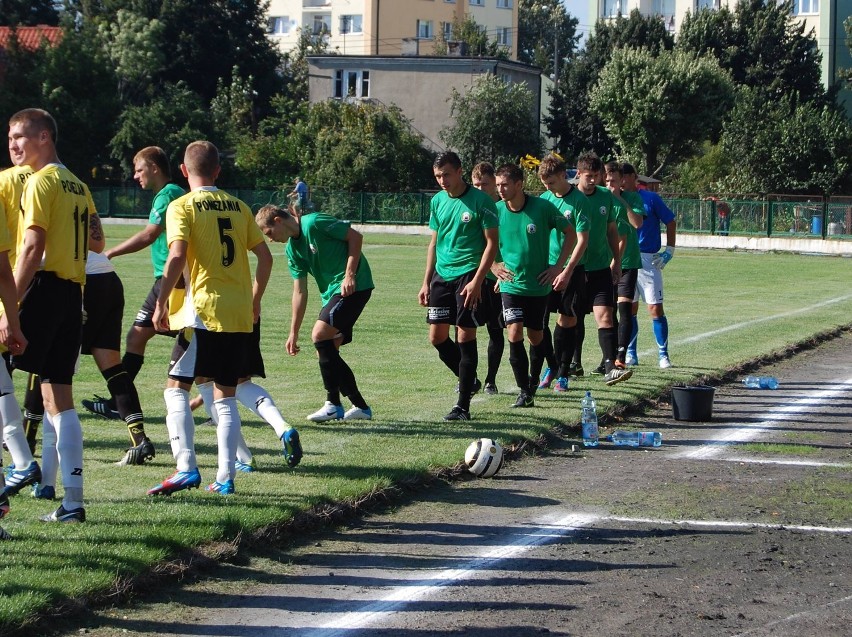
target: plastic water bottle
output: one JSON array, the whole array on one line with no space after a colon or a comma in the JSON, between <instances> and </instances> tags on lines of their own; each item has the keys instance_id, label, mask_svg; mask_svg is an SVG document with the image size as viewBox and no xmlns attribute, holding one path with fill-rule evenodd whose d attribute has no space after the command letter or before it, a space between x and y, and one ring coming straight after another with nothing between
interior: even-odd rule
<instances>
[{"instance_id":1,"label":"plastic water bottle","mask_svg":"<svg viewBox=\"0 0 852 637\"><path fill-rule=\"evenodd\" d=\"M768 376L769 377L748 376L742 381L745 386L749 388L772 389L777 389L779 386L778 380L774 377Z\"/></svg>"},{"instance_id":2,"label":"plastic water bottle","mask_svg":"<svg viewBox=\"0 0 852 637\"><path fill-rule=\"evenodd\" d=\"M582 436L584 447L597 447L599 443L599 437L598 420L596 410L596 403L589 390L587 391L581 402L582 412L581 422L582 424Z\"/></svg>"},{"instance_id":3,"label":"plastic water bottle","mask_svg":"<svg viewBox=\"0 0 852 637\"><path fill-rule=\"evenodd\" d=\"M638 447L643 446L648 446L659 447L662 443L662 437L660 432L650 431L615 431L612 435L607 436L607 440L618 446Z\"/></svg>"}]
</instances>

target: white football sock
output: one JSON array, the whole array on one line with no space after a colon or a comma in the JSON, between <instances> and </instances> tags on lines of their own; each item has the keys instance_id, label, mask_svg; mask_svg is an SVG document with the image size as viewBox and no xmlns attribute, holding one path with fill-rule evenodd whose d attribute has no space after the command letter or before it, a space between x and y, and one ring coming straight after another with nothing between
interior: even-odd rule
<instances>
[{"instance_id":1,"label":"white football sock","mask_svg":"<svg viewBox=\"0 0 852 637\"><path fill-rule=\"evenodd\" d=\"M251 465L253 459L253 455L246 442L241 432L241 428L236 450L236 459L240 462Z\"/></svg>"},{"instance_id":2,"label":"white football sock","mask_svg":"<svg viewBox=\"0 0 852 637\"><path fill-rule=\"evenodd\" d=\"M43 416L42 425L42 440L41 467L42 479L40 484L43 486L50 486L55 488L57 475L59 467L59 461L57 449L57 436L53 421L49 414L46 411Z\"/></svg>"},{"instance_id":3,"label":"white football sock","mask_svg":"<svg viewBox=\"0 0 852 637\"><path fill-rule=\"evenodd\" d=\"M236 389L236 397L241 403L273 427L279 440L284 433L292 427L285 421L269 393L262 387L249 380L238 385Z\"/></svg>"},{"instance_id":4,"label":"white football sock","mask_svg":"<svg viewBox=\"0 0 852 637\"><path fill-rule=\"evenodd\" d=\"M209 418L213 420L214 424L218 424L217 421L218 415L213 407L214 403L214 381L210 381L201 384L197 384L197 389L202 399L205 410Z\"/></svg>"},{"instance_id":5,"label":"white football sock","mask_svg":"<svg viewBox=\"0 0 852 637\"><path fill-rule=\"evenodd\" d=\"M65 492L62 504L69 511L83 506L83 440L81 424L74 408L56 414L52 418L57 437L57 450L62 481Z\"/></svg>"},{"instance_id":6,"label":"white football sock","mask_svg":"<svg viewBox=\"0 0 852 637\"><path fill-rule=\"evenodd\" d=\"M228 480L233 480L235 476L235 463L237 446L240 435L240 419L236 397L229 397L216 400L214 404L218 414L217 436L218 444L218 461L217 482L222 483Z\"/></svg>"},{"instance_id":7,"label":"white football sock","mask_svg":"<svg viewBox=\"0 0 852 637\"><path fill-rule=\"evenodd\" d=\"M0 396L0 420L3 424L3 440L9 451L13 463L18 470L23 470L30 466L34 459L28 444L22 422L22 415L20 407L13 392ZM0 367L6 368L4 364L0 361Z\"/></svg>"},{"instance_id":8,"label":"white football sock","mask_svg":"<svg viewBox=\"0 0 852 637\"><path fill-rule=\"evenodd\" d=\"M189 404L189 393L180 387L164 389L164 397L167 409L166 422L173 454L176 461L177 471L190 471L197 468L194 443L194 422Z\"/></svg>"}]
</instances>

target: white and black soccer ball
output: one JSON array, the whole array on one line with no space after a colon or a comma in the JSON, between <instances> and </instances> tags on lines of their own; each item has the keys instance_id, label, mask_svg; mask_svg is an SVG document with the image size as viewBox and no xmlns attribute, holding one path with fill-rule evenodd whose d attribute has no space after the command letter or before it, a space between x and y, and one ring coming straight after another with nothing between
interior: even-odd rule
<instances>
[{"instance_id":1,"label":"white and black soccer ball","mask_svg":"<svg viewBox=\"0 0 852 637\"><path fill-rule=\"evenodd\" d=\"M499 471L503 464L504 457L501 445L495 440L488 438L481 438L470 443L465 454L465 462L470 472L479 477L486 478L492 477Z\"/></svg>"}]
</instances>

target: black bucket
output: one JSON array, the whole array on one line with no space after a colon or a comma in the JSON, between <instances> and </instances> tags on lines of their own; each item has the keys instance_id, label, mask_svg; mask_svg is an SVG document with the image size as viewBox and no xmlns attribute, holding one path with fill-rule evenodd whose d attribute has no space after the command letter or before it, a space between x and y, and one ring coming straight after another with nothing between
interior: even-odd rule
<instances>
[{"instance_id":1,"label":"black bucket","mask_svg":"<svg viewBox=\"0 0 852 637\"><path fill-rule=\"evenodd\" d=\"M708 421L712 419L712 411L715 388L711 386L677 386L672 388L672 412L675 420L684 421Z\"/></svg>"}]
</instances>

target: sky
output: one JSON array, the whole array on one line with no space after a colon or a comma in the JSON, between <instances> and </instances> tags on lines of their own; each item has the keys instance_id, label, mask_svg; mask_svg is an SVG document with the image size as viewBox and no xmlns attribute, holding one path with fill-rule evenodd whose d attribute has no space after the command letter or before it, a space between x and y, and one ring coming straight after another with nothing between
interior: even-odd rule
<instances>
[{"instance_id":1,"label":"sky","mask_svg":"<svg viewBox=\"0 0 852 637\"><path fill-rule=\"evenodd\" d=\"M593 24L588 12L589 4L588 0L562 0L563 4L571 15L578 19L578 25L577 32L583 35L580 44L584 41L586 35L591 31Z\"/></svg>"}]
</instances>

